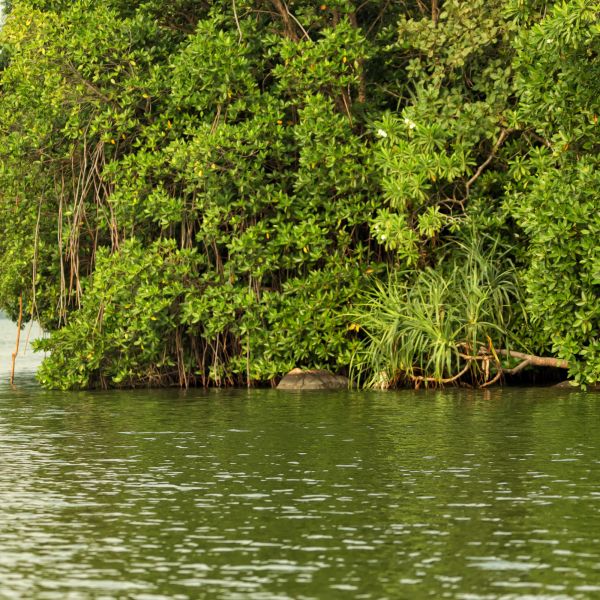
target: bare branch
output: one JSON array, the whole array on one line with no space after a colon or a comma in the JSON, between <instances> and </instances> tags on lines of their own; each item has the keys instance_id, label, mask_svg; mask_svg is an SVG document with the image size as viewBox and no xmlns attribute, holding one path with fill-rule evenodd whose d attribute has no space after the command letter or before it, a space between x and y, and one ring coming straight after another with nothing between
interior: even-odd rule
<instances>
[{"instance_id":1,"label":"bare branch","mask_svg":"<svg viewBox=\"0 0 600 600\"><path fill-rule=\"evenodd\" d=\"M381 10L375 19L373 19L371 24L366 33L367 37L370 35L377 24L383 17L389 5L391 0L386 0L386 1ZM366 2L360 6L355 10L357 14L361 9L366 3Z\"/></svg>"},{"instance_id":2,"label":"bare branch","mask_svg":"<svg viewBox=\"0 0 600 600\"><path fill-rule=\"evenodd\" d=\"M551 357L542 357L505 349L497 350L498 354L509 357L518 358L531 365L535 366L559 368L564 369L568 369L569 365L568 361ZM522 363L514 368L520 370L526 366Z\"/></svg>"},{"instance_id":3,"label":"bare branch","mask_svg":"<svg viewBox=\"0 0 600 600\"><path fill-rule=\"evenodd\" d=\"M411 375L411 380L418 382L427 382L431 383L444 384L451 383L459 379L468 371L471 365L471 361L468 361L467 364L460 372L453 376L448 378L441 378L421 376L417 376Z\"/></svg>"},{"instance_id":4,"label":"bare branch","mask_svg":"<svg viewBox=\"0 0 600 600\"><path fill-rule=\"evenodd\" d=\"M439 4L438 0L431 0L431 18L435 26L437 27L439 16Z\"/></svg>"},{"instance_id":5,"label":"bare branch","mask_svg":"<svg viewBox=\"0 0 600 600\"><path fill-rule=\"evenodd\" d=\"M272 0L272 3L285 24L286 33L291 40L295 41L299 41L299 38L295 30L294 23L296 23L307 40L312 41L308 33L295 16L291 13L283 0Z\"/></svg>"},{"instance_id":6,"label":"bare branch","mask_svg":"<svg viewBox=\"0 0 600 600\"><path fill-rule=\"evenodd\" d=\"M92 94L100 99L106 103L116 107L118 105L114 102L99 89L99 88L83 77L79 70L69 61L65 63L68 68L71 74L75 76Z\"/></svg>"},{"instance_id":7,"label":"bare branch","mask_svg":"<svg viewBox=\"0 0 600 600\"><path fill-rule=\"evenodd\" d=\"M427 11L427 8L423 2L421 1L423 0L417 0L417 4L420 11L423 16Z\"/></svg>"},{"instance_id":8,"label":"bare branch","mask_svg":"<svg viewBox=\"0 0 600 600\"><path fill-rule=\"evenodd\" d=\"M486 160L480 165L474 174L467 182L465 186L466 188L466 196L469 197L470 189L473 184L481 175L488 165L489 165L496 155L499 149L504 142L508 136L512 131L511 129L502 129L499 137L490 154Z\"/></svg>"},{"instance_id":9,"label":"bare branch","mask_svg":"<svg viewBox=\"0 0 600 600\"><path fill-rule=\"evenodd\" d=\"M552 150L552 146L551 142L543 137L532 131L528 131L525 135L527 137L531 137L535 140L541 143L546 147Z\"/></svg>"},{"instance_id":10,"label":"bare branch","mask_svg":"<svg viewBox=\"0 0 600 600\"><path fill-rule=\"evenodd\" d=\"M504 374L513 375L517 374L518 373L528 366L532 364L530 360L526 359L528 360L524 360L515 367L511 369L504 369L502 370Z\"/></svg>"},{"instance_id":11,"label":"bare branch","mask_svg":"<svg viewBox=\"0 0 600 600\"><path fill-rule=\"evenodd\" d=\"M14 386L15 364L19 352L19 348L21 332L23 312L23 299L21 294L19 297L19 313L17 327L17 334L15 351L12 354L12 364L10 378L10 384Z\"/></svg>"},{"instance_id":12,"label":"bare branch","mask_svg":"<svg viewBox=\"0 0 600 600\"><path fill-rule=\"evenodd\" d=\"M237 12L236 4L236 0L232 0L234 18L238 32L239 36L239 42L241 43L243 37L241 29Z\"/></svg>"},{"instance_id":13,"label":"bare branch","mask_svg":"<svg viewBox=\"0 0 600 600\"><path fill-rule=\"evenodd\" d=\"M300 28L303 33L305 37L308 41L312 41L312 40L305 28L304 28L300 22L289 10L286 5L286 8L288 11L289 16L293 19Z\"/></svg>"},{"instance_id":14,"label":"bare branch","mask_svg":"<svg viewBox=\"0 0 600 600\"><path fill-rule=\"evenodd\" d=\"M481 388L485 388L490 386L497 382L500 379L504 372L502 369L498 369L498 370L495 376L490 380L483 383L480 387Z\"/></svg>"}]
</instances>

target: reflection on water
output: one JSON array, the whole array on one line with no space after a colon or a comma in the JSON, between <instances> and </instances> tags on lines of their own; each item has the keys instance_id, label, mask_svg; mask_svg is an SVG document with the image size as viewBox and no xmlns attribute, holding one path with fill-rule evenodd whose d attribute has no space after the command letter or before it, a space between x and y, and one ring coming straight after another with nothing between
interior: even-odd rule
<instances>
[{"instance_id":1,"label":"reflection on water","mask_svg":"<svg viewBox=\"0 0 600 600\"><path fill-rule=\"evenodd\" d=\"M25 383L15 390L0 388L0 595L9 598L130 598L136 600L215 598L364 598L555 599L600 597L600 395L560 391L512 390L482 393L316 393L294 394L266 391L49 393Z\"/></svg>"}]
</instances>

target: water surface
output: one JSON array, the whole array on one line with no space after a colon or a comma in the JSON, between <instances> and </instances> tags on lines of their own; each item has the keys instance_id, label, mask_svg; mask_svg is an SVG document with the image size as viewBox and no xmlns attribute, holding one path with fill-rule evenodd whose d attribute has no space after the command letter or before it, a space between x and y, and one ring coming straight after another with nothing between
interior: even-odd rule
<instances>
[{"instance_id":1,"label":"water surface","mask_svg":"<svg viewBox=\"0 0 600 600\"><path fill-rule=\"evenodd\" d=\"M46 393L22 376L16 389L0 385L0 597L33 599L126 598L136 600L216 598L337 598L586 599L600 596L600 395L556 390L507 390L490 392L284 393L268 390L242 391L149 391L82 393Z\"/></svg>"}]
</instances>

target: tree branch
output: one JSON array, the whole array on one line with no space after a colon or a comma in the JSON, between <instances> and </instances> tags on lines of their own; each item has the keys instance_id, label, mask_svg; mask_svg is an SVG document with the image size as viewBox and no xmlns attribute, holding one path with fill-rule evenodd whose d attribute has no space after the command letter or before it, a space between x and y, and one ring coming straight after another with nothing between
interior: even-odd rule
<instances>
[{"instance_id":1,"label":"tree branch","mask_svg":"<svg viewBox=\"0 0 600 600\"><path fill-rule=\"evenodd\" d=\"M438 0L431 0L431 18L435 26L437 27L439 16L439 4Z\"/></svg>"},{"instance_id":2,"label":"tree branch","mask_svg":"<svg viewBox=\"0 0 600 600\"><path fill-rule=\"evenodd\" d=\"M526 359L520 363L515 367L511 369L501 369L501 372L508 375L514 375L518 373L528 366L532 364L530 360Z\"/></svg>"},{"instance_id":3,"label":"tree branch","mask_svg":"<svg viewBox=\"0 0 600 600\"><path fill-rule=\"evenodd\" d=\"M504 142L508 136L512 131L511 129L502 129L499 137L490 154L486 160L480 165L472 177L467 181L466 186L466 196L469 197L470 189L473 184L481 175L485 169L495 157L499 149Z\"/></svg>"},{"instance_id":4,"label":"tree branch","mask_svg":"<svg viewBox=\"0 0 600 600\"><path fill-rule=\"evenodd\" d=\"M80 83L81 83L94 95L104 101L104 102L113 106L119 106L102 92L98 87L94 85L82 76L78 69L69 61L68 61L65 63L69 70L72 75L76 76Z\"/></svg>"},{"instance_id":5,"label":"tree branch","mask_svg":"<svg viewBox=\"0 0 600 600\"><path fill-rule=\"evenodd\" d=\"M299 41L299 37L296 32L294 25L295 22L303 33L307 40L312 41L308 33L295 16L291 13L283 0L271 0L273 5L283 21L285 26L286 35L295 42Z\"/></svg>"},{"instance_id":6,"label":"tree branch","mask_svg":"<svg viewBox=\"0 0 600 600\"><path fill-rule=\"evenodd\" d=\"M568 369L569 367L568 361L551 357L542 357L505 349L500 349L496 352L504 356L522 359L523 363L511 370L514 373L517 369L520 370L529 364L535 366L559 368L564 369ZM528 364L522 364L526 362Z\"/></svg>"},{"instance_id":7,"label":"tree branch","mask_svg":"<svg viewBox=\"0 0 600 600\"><path fill-rule=\"evenodd\" d=\"M239 21L238 15L237 13L236 0L232 0L234 18L239 37L239 43L241 43L243 36Z\"/></svg>"},{"instance_id":8,"label":"tree branch","mask_svg":"<svg viewBox=\"0 0 600 600\"><path fill-rule=\"evenodd\" d=\"M453 376L448 378L441 378L421 376L417 376L411 375L411 380L418 382L427 382L431 383L444 384L451 383L459 379L468 371L471 365L471 360L467 364L460 372Z\"/></svg>"}]
</instances>

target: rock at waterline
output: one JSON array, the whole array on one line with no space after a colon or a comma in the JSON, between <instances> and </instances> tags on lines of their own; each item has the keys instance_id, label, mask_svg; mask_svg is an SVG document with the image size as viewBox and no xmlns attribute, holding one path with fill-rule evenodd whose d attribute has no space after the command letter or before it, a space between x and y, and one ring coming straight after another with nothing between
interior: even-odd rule
<instances>
[{"instance_id":1,"label":"rock at waterline","mask_svg":"<svg viewBox=\"0 0 600 600\"><path fill-rule=\"evenodd\" d=\"M349 386L349 381L347 377L335 375L325 370L304 370L295 368L283 377L276 389L285 390L332 390L347 389Z\"/></svg>"}]
</instances>

